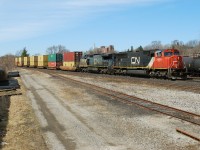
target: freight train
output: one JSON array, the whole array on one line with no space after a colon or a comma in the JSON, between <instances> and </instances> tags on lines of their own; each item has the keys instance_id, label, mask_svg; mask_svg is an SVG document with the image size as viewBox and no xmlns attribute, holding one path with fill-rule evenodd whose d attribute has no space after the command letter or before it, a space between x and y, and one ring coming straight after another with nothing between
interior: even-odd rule
<instances>
[{"instance_id":1,"label":"freight train","mask_svg":"<svg viewBox=\"0 0 200 150\"><path fill-rule=\"evenodd\" d=\"M165 78L174 79L179 78L183 79L187 78L186 70L184 66L183 60L179 53L179 51L175 49L165 49L163 50L153 50L131 51L123 52L106 54L106 53L102 54L82 55L82 52L66 52L62 54L58 54L44 55L36 57L37 56L31 56L30 58L20 57L15 59L15 64L18 66L39 67L51 69L71 70L75 71L90 72L102 73L111 74L120 74L127 75L125 74L133 75L137 74L142 75L146 75L155 78ZM30 62L25 62L25 60L30 60ZM42 61L44 65L39 65ZM44 58L40 60L39 58ZM34 59L32 58L37 57ZM30 64L29 65L24 64Z\"/></svg>"},{"instance_id":2,"label":"freight train","mask_svg":"<svg viewBox=\"0 0 200 150\"><path fill-rule=\"evenodd\" d=\"M195 76L200 77L200 54L193 56L183 56L183 61L185 66L187 70L187 74L191 76Z\"/></svg>"}]
</instances>

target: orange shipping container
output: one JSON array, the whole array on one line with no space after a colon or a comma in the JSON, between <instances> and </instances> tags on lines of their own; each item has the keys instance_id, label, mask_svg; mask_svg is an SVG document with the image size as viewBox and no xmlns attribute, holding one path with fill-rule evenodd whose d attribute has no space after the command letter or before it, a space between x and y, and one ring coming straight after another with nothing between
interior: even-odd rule
<instances>
[{"instance_id":1,"label":"orange shipping container","mask_svg":"<svg viewBox=\"0 0 200 150\"><path fill-rule=\"evenodd\" d=\"M48 62L48 69L60 69L60 66L62 66L62 62Z\"/></svg>"}]
</instances>

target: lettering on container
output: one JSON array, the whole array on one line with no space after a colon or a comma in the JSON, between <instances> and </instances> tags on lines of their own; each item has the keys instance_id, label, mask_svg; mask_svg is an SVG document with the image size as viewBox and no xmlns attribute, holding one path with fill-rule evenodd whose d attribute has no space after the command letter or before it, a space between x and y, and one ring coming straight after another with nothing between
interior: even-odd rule
<instances>
[{"instance_id":1,"label":"lettering on container","mask_svg":"<svg viewBox=\"0 0 200 150\"><path fill-rule=\"evenodd\" d=\"M140 57L131 57L131 64L140 64Z\"/></svg>"}]
</instances>

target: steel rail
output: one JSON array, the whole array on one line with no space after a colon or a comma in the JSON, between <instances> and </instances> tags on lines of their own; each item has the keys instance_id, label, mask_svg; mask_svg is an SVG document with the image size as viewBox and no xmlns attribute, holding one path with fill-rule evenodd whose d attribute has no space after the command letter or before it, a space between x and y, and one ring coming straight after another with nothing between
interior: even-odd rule
<instances>
[{"instance_id":1,"label":"steel rail","mask_svg":"<svg viewBox=\"0 0 200 150\"><path fill-rule=\"evenodd\" d=\"M193 92L198 93L200 93L200 84L196 82L198 84L195 84L189 81L181 81L177 83L176 81L171 82L167 80L160 80L158 79L154 80L152 79L148 80L145 78L138 78L140 77L134 78L130 78L131 83L139 83L137 84L144 83L144 82L148 85L159 86L167 88L180 90L185 91ZM93 77L94 75L98 75L99 77L99 74L95 74L87 73L87 74L79 72L79 74L76 73L78 72L72 72L66 71L63 72L59 70L50 70L44 69L30 68L25 68L27 69L34 70L38 69L36 70L47 73L52 72L58 73L65 74L65 72L68 74L76 76L86 76L91 75ZM122 78L125 81L123 82L127 82L128 76L127 77L127 78L120 76L117 77ZM108 75L110 76L105 76L112 78L117 76L112 76Z\"/></svg>"},{"instance_id":2,"label":"steel rail","mask_svg":"<svg viewBox=\"0 0 200 150\"><path fill-rule=\"evenodd\" d=\"M105 94L117 99L117 100L125 103L132 104L154 111L170 116L186 121L200 126L200 115L179 109L164 105L146 100L133 96L129 95L119 92L108 89L101 87L88 83L87 83L70 78L62 76L57 73L49 73L51 76L59 78L64 80L68 80L73 81L73 82L89 88L101 93Z\"/></svg>"},{"instance_id":3,"label":"steel rail","mask_svg":"<svg viewBox=\"0 0 200 150\"><path fill-rule=\"evenodd\" d=\"M193 135L192 134L185 131L181 129L177 128L176 127L176 131L185 135L191 138L200 142L200 138Z\"/></svg>"}]
</instances>

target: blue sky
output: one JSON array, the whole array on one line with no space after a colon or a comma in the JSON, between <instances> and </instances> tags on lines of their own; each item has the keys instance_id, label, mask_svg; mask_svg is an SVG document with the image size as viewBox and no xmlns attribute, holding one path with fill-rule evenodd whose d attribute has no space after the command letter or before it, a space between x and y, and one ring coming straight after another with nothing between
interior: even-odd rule
<instances>
[{"instance_id":1,"label":"blue sky","mask_svg":"<svg viewBox=\"0 0 200 150\"><path fill-rule=\"evenodd\" d=\"M200 21L199 17L200 11L200 0L27 0L20 0L16 1L6 0L0 0L0 56L10 53L14 54L25 47L31 55L38 54L45 54L46 49L51 46L60 44L65 46L72 51L78 50L85 51L91 48L94 44L98 47L104 45L106 46L112 44L119 51L130 48L131 44L135 48L141 45L145 46L151 43L151 41L159 40L164 44L171 43L172 40L180 40L184 42L195 39L200 41Z\"/></svg>"}]
</instances>

